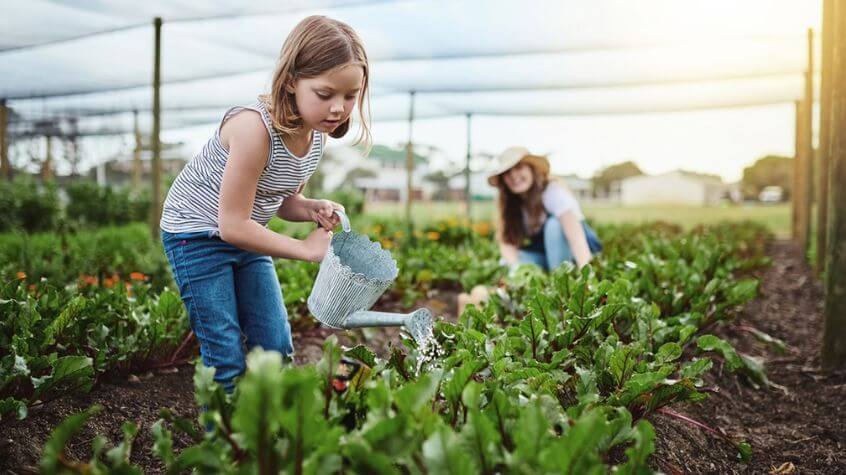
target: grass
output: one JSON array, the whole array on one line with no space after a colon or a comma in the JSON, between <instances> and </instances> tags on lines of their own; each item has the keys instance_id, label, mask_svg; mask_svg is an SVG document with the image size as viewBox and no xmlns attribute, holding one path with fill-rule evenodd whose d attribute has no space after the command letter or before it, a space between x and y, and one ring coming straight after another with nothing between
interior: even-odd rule
<instances>
[{"instance_id":1,"label":"grass","mask_svg":"<svg viewBox=\"0 0 846 475\"><path fill-rule=\"evenodd\" d=\"M790 204L764 205L735 205L701 206L661 205L627 207L611 204L583 203L583 209L589 219L602 223L635 223L647 221L664 221L678 224L686 228L701 224L708 224L724 221L742 221L747 220L766 224L779 238L787 238L790 234ZM412 213L415 223L420 224L449 217L466 215L464 202L418 202L413 204ZM405 213L404 205L395 203L367 203L365 214L378 217L401 216ZM492 201L472 203L473 220L493 220L495 216L495 205Z\"/></svg>"}]
</instances>

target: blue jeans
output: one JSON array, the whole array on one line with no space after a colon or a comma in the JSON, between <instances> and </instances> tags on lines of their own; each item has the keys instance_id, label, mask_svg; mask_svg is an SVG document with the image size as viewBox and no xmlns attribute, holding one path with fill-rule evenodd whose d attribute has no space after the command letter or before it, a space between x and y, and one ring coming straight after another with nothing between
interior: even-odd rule
<instances>
[{"instance_id":1,"label":"blue jeans","mask_svg":"<svg viewBox=\"0 0 846 475\"><path fill-rule=\"evenodd\" d=\"M189 316L190 325L200 344L200 352L204 365L215 368L215 380L229 393L234 387L234 379L245 372L246 367L245 354L255 347L276 351L288 358L294 353L290 326L275 268L270 257L238 248L206 232L178 233L174 234L162 231L162 240L175 280Z\"/></svg>"},{"instance_id":2,"label":"blue jeans","mask_svg":"<svg viewBox=\"0 0 846 475\"><path fill-rule=\"evenodd\" d=\"M535 264L545 270L553 270L566 261L574 263L575 261L570 245L565 235L560 221L557 217L551 216L545 222L543 227L544 239L544 252L521 249L518 252L518 262L522 264ZM602 250L602 246L595 232L586 222L581 221L591 254L596 254Z\"/></svg>"}]
</instances>

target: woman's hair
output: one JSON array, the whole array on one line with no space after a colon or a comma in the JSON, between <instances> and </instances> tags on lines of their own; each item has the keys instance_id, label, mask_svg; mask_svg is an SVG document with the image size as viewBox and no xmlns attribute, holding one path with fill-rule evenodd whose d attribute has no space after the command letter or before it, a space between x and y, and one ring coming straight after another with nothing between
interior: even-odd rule
<instances>
[{"instance_id":1,"label":"woman's hair","mask_svg":"<svg viewBox=\"0 0 846 475\"><path fill-rule=\"evenodd\" d=\"M298 23L290 33L283 44L273 77L270 94L259 96L267 105L274 127L284 134L291 134L304 125L297 109L295 97L288 89L298 79L315 77L341 66L352 64L363 67L363 83L360 90L357 103L360 121L360 132L355 144L364 143L365 147L369 147L370 141L369 116L369 64L362 41L353 29L345 23L322 16L315 15L307 17ZM333 138L343 137L349 130L351 117L330 133Z\"/></svg>"},{"instance_id":2,"label":"woman's hair","mask_svg":"<svg viewBox=\"0 0 846 475\"><path fill-rule=\"evenodd\" d=\"M545 214L542 198L542 194L549 181L544 175L540 174L534 166L524 164L532 169L533 182L531 187L523 195L518 195L512 192L504 182L504 179L500 178L497 185L499 189L498 198L499 219L498 236L503 242L520 247L526 238L530 237L540 230L543 225ZM524 208L529 221L524 223Z\"/></svg>"}]
</instances>

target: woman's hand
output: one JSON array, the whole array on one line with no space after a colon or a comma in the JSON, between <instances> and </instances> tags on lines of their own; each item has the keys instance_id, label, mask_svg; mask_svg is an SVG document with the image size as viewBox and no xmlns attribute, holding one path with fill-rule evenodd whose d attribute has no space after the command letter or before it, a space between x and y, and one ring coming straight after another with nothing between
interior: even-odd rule
<instances>
[{"instance_id":1,"label":"woman's hand","mask_svg":"<svg viewBox=\"0 0 846 475\"><path fill-rule=\"evenodd\" d=\"M345 208L340 204L329 200L321 199L315 199L310 201L308 208L308 212L310 219L314 221L327 230L332 230L340 223L340 219L335 213L336 210L345 211Z\"/></svg>"}]
</instances>

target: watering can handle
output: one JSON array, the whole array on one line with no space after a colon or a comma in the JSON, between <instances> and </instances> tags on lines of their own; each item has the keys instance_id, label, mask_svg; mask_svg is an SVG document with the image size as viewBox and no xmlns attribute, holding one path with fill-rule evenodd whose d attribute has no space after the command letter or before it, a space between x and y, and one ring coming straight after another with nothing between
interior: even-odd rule
<instances>
[{"instance_id":1,"label":"watering can handle","mask_svg":"<svg viewBox=\"0 0 846 475\"><path fill-rule=\"evenodd\" d=\"M351 232L351 227L349 219L344 211L335 209L334 212L340 219L343 231L346 232ZM321 227L319 223L317 227Z\"/></svg>"}]
</instances>

